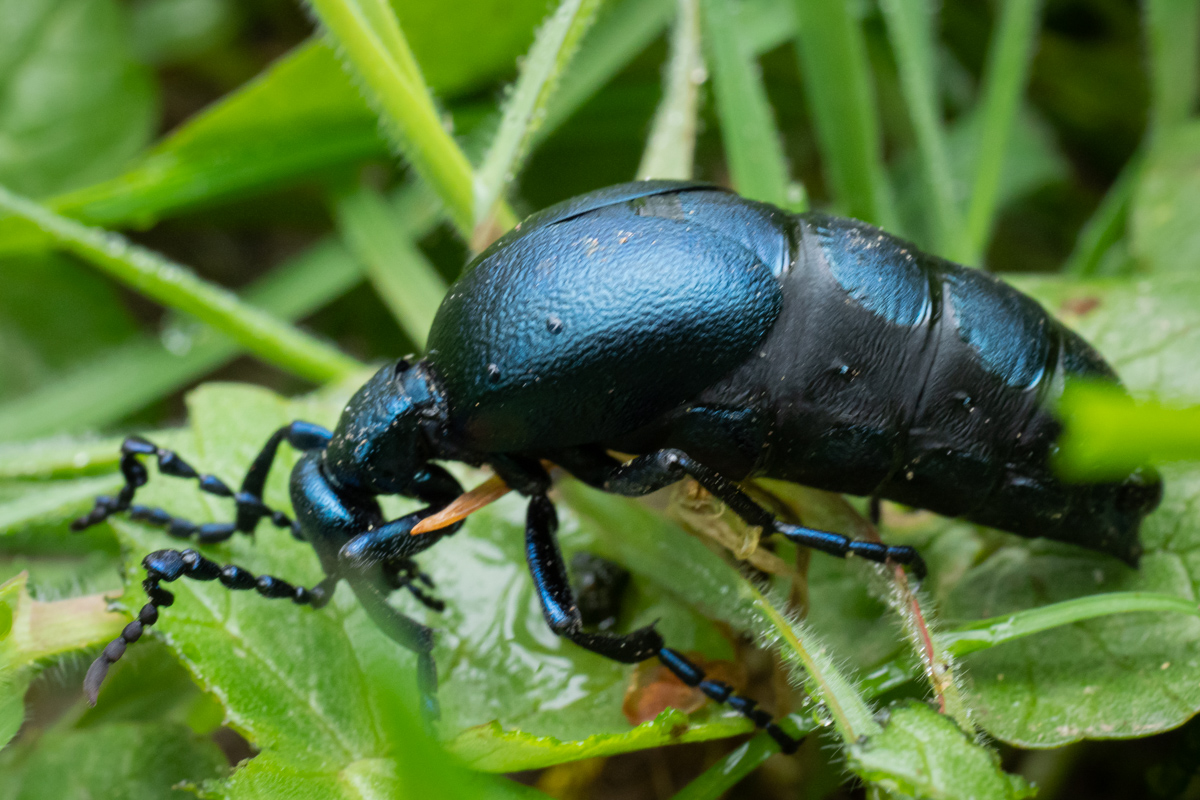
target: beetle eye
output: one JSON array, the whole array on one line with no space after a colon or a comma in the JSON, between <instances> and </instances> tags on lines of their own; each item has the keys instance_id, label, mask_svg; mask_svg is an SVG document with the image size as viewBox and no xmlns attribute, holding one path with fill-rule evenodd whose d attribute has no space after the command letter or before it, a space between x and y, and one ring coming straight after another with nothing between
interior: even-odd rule
<instances>
[{"instance_id":1,"label":"beetle eye","mask_svg":"<svg viewBox=\"0 0 1200 800\"><path fill-rule=\"evenodd\" d=\"M405 358L397 359L394 369L394 377L398 378L411 367L411 363Z\"/></svg>"}]
</instances>

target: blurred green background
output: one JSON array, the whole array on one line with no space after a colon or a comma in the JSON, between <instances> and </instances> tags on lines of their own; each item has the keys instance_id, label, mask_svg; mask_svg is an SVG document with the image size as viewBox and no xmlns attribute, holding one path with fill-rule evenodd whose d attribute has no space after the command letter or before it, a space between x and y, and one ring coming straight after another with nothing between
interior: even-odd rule
<instances>
[{"instance_id":1,"label":"blurred green background","mask_svg":"<svg viewBox=\"0 0 1200 800\"><path fill-rule=\"evenodd\" d=\"M1200 127L1195 120L1200 8L1194 0L812 0L610 0L577 14L578 51L564 46L529 122L501 117L536 35L555 8L544 0L395 1L391 7L433 98L433 128L405 127L338 14L358 12L368 28L386 4L351 0L0 0L0 186L41 205L0 197L0 579L30 569L27 599L48 603L120 587L121 549L153 546L132 528L67 535L64 522L110 485L115 434L195 424L176 437L185 444L254 448L259 435L225 423L245 412L248 431L280 408L256 394L187 393L205 381L248 382L294 398L324 386L310 413L332 414L364 364L419 351L441 292L512 211L519 217L580 192L650 174L712 181L777 204L854 215L907 237L934 253L1000 272L1057 276L1017 280L1096 342L1137 388L1195 402L1200 390L1192 332L1200 319ZM14 598L0 673L0 728L19 735L0 755L0 797L160 797L179 781L215 781L269 740L205 670L184 627L172 644L210 694L199 693L161 645L138 645L139 680L128 679L105 716L82 710L75 693L90 647L112 635L97 606L85 632L39 651L13 633L29 615ZM1041 785L1041 797L1200 797L1197 690L1153 685L1171 711L1125 715L1113 735L1150 738L1095 743L1099 728L1033 735L1043 718L982 723L1004 769ZM909 536L932 549L944 576L930 593L951 620L972 620L1077 596L1108 564L927 520ZM740 743L716 716L695 727L697 743L664 748L651 738L623 740L592 758L532 755L518 779L560 798L717 797L720 782L690 782ZM773 758L729 797L816 797L930 794L935 783L890 783L849 749L813 744L800 760ZM623 736L616 711L627 675L581 659L575 665L600 685L592 708L561 720L496 698L513 687L459 676L463 694L445 702L465 728L485 721L487 705L509 726L575 741L595 732ZM643 575L622 623L657 616L700 649L748 658L762 688L771 684L769 661L668 579L660 589ZM1200 533L1192 512L1194 480L1185 474L1148 543L1185 561L1170 581L1151 563L1139 577L1097 577L1092 589L1189 593ZM206 283L160 292L138 273L101 265L103 245L69 220L113 231L192 270ZM811 621L858 678L896 654L896 625L855 641L832 612ZM1200 687L1196 626L1153 628L1124 644L1159 664L1155 641L1172 640L1191 670L1178 680ZM970 575L1004 576L1013 553L1033 553L1029 596L970 590ZM878 594L830 586L826 602L866 625L884 613ZM581 520L573 542L624 553L592 528L626 519L569 497ZM426 154L456 144L501 202L480 204L480 185ZM342 773L309 796L370 796L375 773ZM203 784L211 796L271 795L269 777ZM475 545L504 549L511 510L479 523ZM312 335L252 322L217 286ZM429 791L484 792L451 769ZM464 544L458 567L486 570L497 564ZM1113 630L1079 627L1077 634L1103 652ZM836 584L840 567L822 562L810 582ZM524 763L505 739L491 767ZM1033 673L1054 671L1030 651L1016 661ZM665 95L683 127L655 121ZM673 73L690 41L702 60ZM521 141L505 161L499 145L507 131ZM333 30L333 46L314 36L316 18ZM701 16L691 29L672 22L688 9ZM1005 699L978 685L983 705ZM1087 719L1109 725L1103 706Z\"/></svg>"}]
</instances>

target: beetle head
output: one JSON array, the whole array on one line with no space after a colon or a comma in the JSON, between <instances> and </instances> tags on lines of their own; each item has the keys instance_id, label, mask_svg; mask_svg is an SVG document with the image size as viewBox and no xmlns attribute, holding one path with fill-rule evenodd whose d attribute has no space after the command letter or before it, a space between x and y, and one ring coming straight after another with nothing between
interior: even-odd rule
<instances>
[{"instance_id":1,"label":"beetle head","mask_svg":"<svg viewBox=\"0 0 1200 800\"><path fill-rule=\"evenodd\" d=\"M330 478L343 486L373 494L399 494L416 497L425 472L424 466L432 454L432 437L441 416L442 401L423 362L412 365L402 359L381 369L358 390L344 409L324 456L324 463Z\"/></svg>"}]
</instances>

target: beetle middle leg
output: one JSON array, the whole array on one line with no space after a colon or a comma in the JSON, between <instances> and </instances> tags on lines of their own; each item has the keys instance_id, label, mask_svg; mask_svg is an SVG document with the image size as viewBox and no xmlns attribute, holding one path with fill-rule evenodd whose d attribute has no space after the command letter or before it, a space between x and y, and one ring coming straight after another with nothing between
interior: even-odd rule
<instances>
[{"instance_id":1,"label":"beetle middle leg","mask_svg":"<svg viewBox=\"0 0 1200 800\"><path fill-rule=\"evenodd\" d=\"M560 464L584 481L614 493L629 496L641 496L665 487L690 476L751 525L762 527L764 534L777 533L795 543L841 557L852 554L879 563L893 562L909 566L918 579L925 577L926 569L923 560L914 548L907 546L889 546L876 542L855 540L843 535L782 522L747 496L736 484L677 449L665 449L635 458L623 465L606 455L579 451L554 455Z\"/></svg>"},{"instance_id":2,"label":"beetle middle leg","mask_svg":"<svg viewBox=\"0 0 1200 800\"><path fill-rule=\"evenodd\" d=\"M527 514L526 537L526 555L547 624L555 633L589 650L622 663L636 663L655 656L686 685L697 688L714 701L729 705L768 733L786 754L794 752L801 743L781 728L769 713L759 708L754 700L734 693L733 688L724 682L708 679L704 671L676 650L666 647L660 635L650 625L626 635L588 632L584 630L581 615L556 538L557 516L552 502L542 493L530 498Z\"/></svg>"}]
</instances>

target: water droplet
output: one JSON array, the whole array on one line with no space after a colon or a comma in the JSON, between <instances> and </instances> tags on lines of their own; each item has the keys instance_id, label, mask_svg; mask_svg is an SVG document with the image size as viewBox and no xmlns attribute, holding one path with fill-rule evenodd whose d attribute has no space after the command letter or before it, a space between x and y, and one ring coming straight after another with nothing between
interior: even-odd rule
<instances>
[{"instance_id":1,"label":"water droplet","mask_svg":"<svg viewBox=\"0 0 1200 800\"><path fill-rule=\"evenodd\" d=\"M552 315L547 318L546 323L547 330L552 334L558 334L562 332L564 326L562 320L555 315Z\"/></svg>"},{"instance_id":2,"label":"water droplet","mask_svg":"<svg viewBox=\"0 0 1200 800\"><path fill-rule=\"evenodd\" d=\"M495 383L499 381L501 377L501 369L495 364L488 364L487 371L489 382Z\"/></svg>"}]
</instances>

